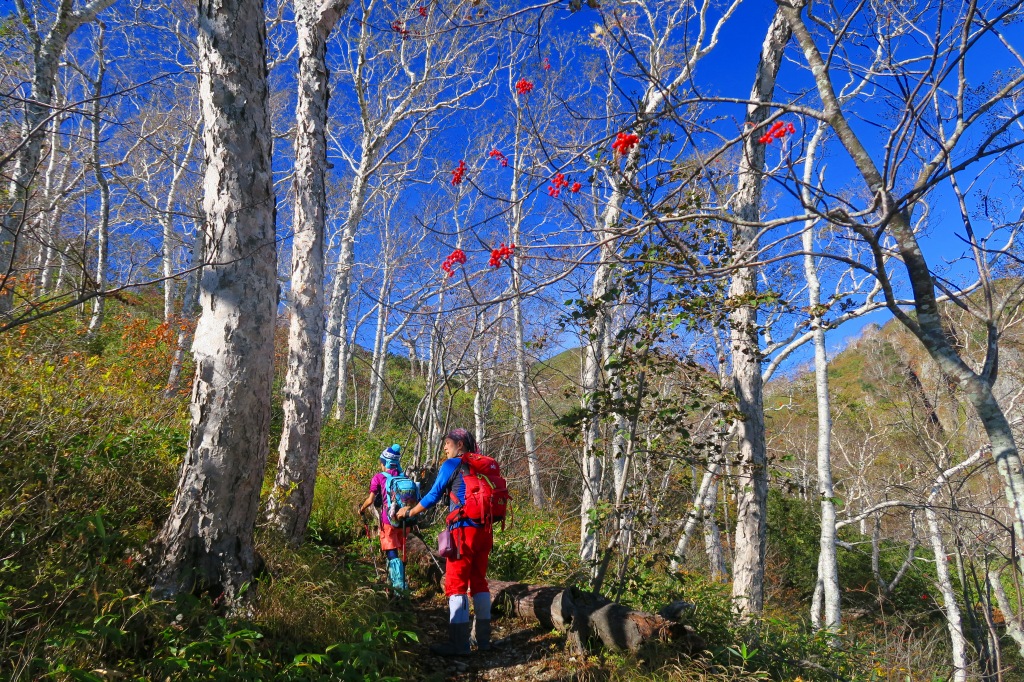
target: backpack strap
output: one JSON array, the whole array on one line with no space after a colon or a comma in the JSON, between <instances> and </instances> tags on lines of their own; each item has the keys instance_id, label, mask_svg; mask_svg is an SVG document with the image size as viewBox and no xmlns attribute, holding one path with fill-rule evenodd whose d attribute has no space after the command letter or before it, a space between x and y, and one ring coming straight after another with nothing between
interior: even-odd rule
<instances>
[{"instance_id":1,"label":"backpack strap","mask_svg":"<svg viewBox=\"0 0 1024 682\"><path fill-rule=\"evenodd\" d=\"M454 486L456 478L463 473L466 466L459 456L460 463L455 469L445 486L447 490L450 501L456 505L456 509L448 514L450 518L454 512L456 515L461 514L461 509L465 504L457 498L454 492ZM454 523L458 519L454 520L446 519L447 523Z\"/></svg>"}]
</instances>

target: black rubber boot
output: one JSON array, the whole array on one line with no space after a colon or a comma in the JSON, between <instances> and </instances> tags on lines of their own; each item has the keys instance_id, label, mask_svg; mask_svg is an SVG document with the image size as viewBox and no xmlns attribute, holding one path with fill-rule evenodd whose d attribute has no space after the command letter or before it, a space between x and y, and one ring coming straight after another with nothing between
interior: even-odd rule
<instances>
[{"instance_id":1,"label":"black rubber boot","mask_svg":"<svg viewBox=\"0 0 1024 682\"><path fill-rule=\"evenodd\" d=\"M491 620L476 619L474 631L474 643L479 651L487 651L492 648L491 641Z\"/></svg>"},{"instance_id":2,"label":"black rubber boot","mask_svg":"<svg viewBox=\"0 0 1024 682\"><path fill-rule=\"evenodd\" d=\"M446 657L459 656L466 656L470 654L470 629L471 625L468 621L464 623L449 623L448 627L449 637L449 641L442 643L431 645L430 650L433 654Z\"/></svg>"}]
</instances>

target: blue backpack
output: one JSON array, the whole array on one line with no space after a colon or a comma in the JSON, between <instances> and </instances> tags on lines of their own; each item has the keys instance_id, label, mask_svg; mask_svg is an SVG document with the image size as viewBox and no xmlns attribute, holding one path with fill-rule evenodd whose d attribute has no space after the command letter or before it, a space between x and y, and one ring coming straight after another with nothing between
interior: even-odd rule
<instances>
[{"instance_id":1,"label":"blue backpack","mask_svg":"<svg viewBox=\"0 0 1024 682\"><path fill-rule=\"evenodd\" d=\"M405 522L398 522L396 517L399 509L413 507L420 501L420 490L418 484L400 471L397 475L393 475L385 472L384 497L384 506L387 511L388 518L392 525L403 527Z\"/></svg>"}]
</instances>

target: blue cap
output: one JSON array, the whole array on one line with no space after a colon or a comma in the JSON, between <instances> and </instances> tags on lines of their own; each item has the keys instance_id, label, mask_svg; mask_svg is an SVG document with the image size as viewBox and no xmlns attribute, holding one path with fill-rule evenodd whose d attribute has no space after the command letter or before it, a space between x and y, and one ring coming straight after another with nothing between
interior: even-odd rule
<instances>
[{"instance_id":1,"label":"blue cap","mask_svg":"<svg viewBox=\"0 0 1024 682\"><path fill-rule=\"evenodd\" d=\"M379 458L380 462L385 465L388 469L399 469L400 467L401 449L399 444L394 444L382 452Z\"/></svg>"}]
</instances>

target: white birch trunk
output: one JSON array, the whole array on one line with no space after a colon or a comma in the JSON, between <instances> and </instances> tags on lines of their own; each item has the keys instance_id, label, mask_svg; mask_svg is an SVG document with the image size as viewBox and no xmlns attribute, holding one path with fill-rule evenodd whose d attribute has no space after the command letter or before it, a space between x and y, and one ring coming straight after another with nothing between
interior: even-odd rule
<instances>
[{"instance_id":1,"label":"white birch trunk","mask_svg":"<svg viewBox=\"0 0 1024 682\"><path fill-rule=\"evenodd\" d=\"M379 295L378 311L371 367L368 427L368 432L373 432L376 428L383 399L384 387L384 374L386 370L387 344L385 340L390 307L386 304L390 296L390 284L391 274L390 267L386 265Z\"/></svg>"},{"instance_id":2,"label":"white birch trunk","mask_svg":"<svg viewBox=\"0 0 1024 682\"><path fill-rule=\"evenodd\" d=\"M820 507L820 527L818 573L817 582L821 585L823 605L812 600L811 622L814 629L820 629L822 625L820 606L824 607L824 627L831 631L838 631L841 625L841 595L838 572L836 541L836 511L831 466L831 424L827 350L821 303L821 288L816 261L813 256L815 220L810 220L805 224L802 240L805 253L804 264L815 356L814 361L817 416L817 447L816 456L818 496ZM826 127L819 123L809 144L804 166L802 197L805 205L811 205L811 186L817 149Z\"/></svg>"},{"instance_id":3,"label":"white birch trunk","mask_svg":"<svg viewBox=\"0 0 1024 682\"><path fill-rule=\"evenodd\" d=\"M766 542L766 514L768 483L763 403L763 390L757 307L745 301L757 294L756 270L747 265L736 271L730 284L729 297L737 304L730 317L733 370L733 386L742 418L738 426L739 448L739 470L737 474L737 510L733 572L733 596L742 614L748 617L762 613L764 597L763 585ZM745 122L748 131L738 173L738 184L734 204L737 217L746 224L735 224L733 235L733 248L739 263L758 257L758 232L765 151L754 128L767 118L767 107L758 103L771 101L784 49L791 32L784 16L777 10L764 41L755 83L752 89Z\"/></svg>"},{"instance_id":4,"label":"white birch trunk","mask_svg":"<svg viewBox=\"0 0 1024 682\"><path fill-rule=\"evenodd\" d=\"M989 568L986 573L987 579L999 609L1003 612L1007 631L1017 646L1019 651L1024 653L1024 632L1019 619L1019 615L1015 615L1011 604L1001 581L1001 572Z\"/></svg>"},{"instance_id":5,"label":"white birch trunk","mask_svg":"<svg viewBox=\"0 0 1024 682\"><path fill-rule=\"evenodd\" d=\"M705 549L708 559L711 579L717 581L725 581L728 576L728 570L722 548L721 534L716 518L718 481L716 477L705 498L703 512Z\"/></svg>"},{"instance_id":6,"label":"white birch trunk","mask_svg":"<svg viewBox=\"0 0 1024 682\"><path fill-rule=\"evenodd\" d=\"M190 263L192 270L189 274L183 298L176 343L176 347L163 397L169 400L177 391L181 372L184 362L185 352L191 344L193 337L189 323L199 312L199 286L202 279L203 267L205 263L205 225L201 223L196 230Z\"/></svg>"},{"instance_id":7,"label":"white birch trunk","mask_svg":"<svg viewBox=\"0 0 1024 682\"><path fill-rule=\"evenodd\" d=\"M342 232L338 262L336 267L328 314L324 378L322 394L322 414L326 417L333 410L333 419L343 419L347 397L348 359L351 351L347 333L347 324L351 295L351 275L354 264L355 233L364 213L368 177L371 160L368 156L368 136L364 136L364 146L363 157L353 181L347 218Z\"/></svg>"},{"instance_id":8,"label":"white birch trunk","mask_svg":"<svg viewBox=\"0 0 1024 682\"><path fill-rule=\"evenodd\" d=\"M959 464L941 473L932 485L925 507L925 511L935 563L937 583L943 598L943 610L945 614L951 643L950 653L953 667L953 675L951 679L955 682L967 682L967 641L963 632L962 617L950 575L946 552L937 515L933 506L935 499L952 476L966 469L979 460L986 449L979 450Z\"/></svg>"},{"instance_id":9,"label":"white birch trunk","mask_svg":"<svg viewBox=\"0 0 1024 682\"><path fill-rule=\"evenodd\" d=\"M191 133L188 142L180 163L173 172L162 217L163 247L162 260L164 296L164 323L170 323L174 315L175 282L172 278L175 272L174 257L174 208L177 189L188 166L194 144L197 136Z\"/></svg>"},{"instance_id":10,"label":"white birch trunk","mask_svg":"<svg viewBox=\"0 0 1024 682\"><path fill-rule=\"evenodd\" d=\"M292 542L299 542L304 537L312 507L320 446L322 415L320 400L323 378L323 292L326 210L325 176L327 159L326 134L329 72L326 63L327 38L347 0L340 0L323 6L316 0L296 0L296 23L299 58L294 177L295 201L293 230L288 367L284 383L283 423L274 488L268 502L268 519Z\"/></svg>"},{"instance_id":11,"label":"white birch trunk","mask_svg":"<svg viewBox=\"0 0 1024 682\"><path fill-rule=\"evenodd\" d=\"M102 92L106 66L104 52L104 26L101 21L98 34L96 52L98 65L96 78L94 82L94 97L91 126L91 163L93 172L100 191L99 222L97 226L97 257L94 284L97 295L93 300L93 308L87 335L92 338L98 335L103 322L105 311L105 291L107 287L107 274L109 267L110 190L109 185L103 170L100 152L102 123L101 117L102 107Z\"/></svg>"},{"instance_id":12,"label":"white birch trunk","mask_svg":"<svg viewBox=\"0 0 1024 682\"><path fill-rule=\"evenodd\" d=\"M49 290L53 280L53 262L56 254L55 241L62 212L62 202L56 191L56 180L57 160L61 155L61 142L60 133L63 117L57 116L52 123L49 148L49 158L45 177L44 192L46 206L39 220L39 235L41 247L38 263L39 272L37 280L40 290L45 293ZM65 163L65 176L70 168L71 164Z\"/></svg>"},{"instance_id":13,"label":"white birch trunk","mask_svg":"<svg viewBox=\"0 0 1024 682\"><path fill-rule=\"evenodd\" d=\"M683 530L676 544L670 564L670 571L675 572L681 569L681 562L685 559L690 542L697 527L703 519L707 505L707 498L714 496L717 500L717 481L721 471L722 465L720 452L709 458L707 469L704 473L690 509L687 515Z\"/></svg>"},{"instance_id":14,"label":"white birch trunk","mask_svg":"<svg viewBox=\"0 0 1024 682\"><path fill-rule=\"evenodd\" d=\"M541 480L536 449L535 433L530 404L529 365L526 353L523 314L522 285L522 272L523 268L521 227L522 221L522 201L519 195L521 178L523 173L521 148L521 117L518 108L515 133L512 181L510 193L511 215L510 243L516 246L511 257L513 295L514 358L518 400L523 431L524 445L529 472L531 499L535 507L543 509L546 503Z\"/></svg>"},{"instance_id":15,"label":"white birch trunk","mask_svg":"<svg viewBox=\"0 0 1024 682\"><path fill-rule=\"evenodd\" d=\"M584 563L596 563L598 555L598 541L596 533L590 523L590 517L600 498L603 475L602 455L598 448L600 437L600 419L588 418L584 425L583 471L581 506L581 535L580 556ZM595 393L603 389L603 370L606 327L610 324L608 306L599 305L590 329L590 340L584 350L584 372L582 384L584 404L588 406ZM615 257L610 247L601 245L601 261L597 266L592 284L591 297L594 301L602 300L609 288L611 275L611 258Z\"/></svg>"},{"instance_id":16,"label":"white birch trunk","mask_svg":"<svg viewBox=\"0 0 1024 682\"><path fill-rule=\"evenodd\" d=\"M60 61L69 37L82 25L92 21L98 13L113 4L114 0L93 0L79 10L75 10L73 0L59 0L52 26L45 36L39 36L36 19L30 15L22 0L16 0L17 12L29 35L33 48L33 69L31 90L25 109L22 125L22 138L25 142L18 153L14 173L9 186L11 205L0 223L0 316L9 314L13 305L13 279L18 242L27 219L30 189L38 169L43 141L46 135L46 121L52 115L51 106Z\"/></svg>"},{"instance_id":17,"label":"white birch trunk","mask_svg":"<svg viewBox=\"0 0 1024 682\"><path fill-rule=\"evenodd\" d=\"M483 311L478 311L475 326L475 334L478 340L476 350L476 389L473 402L474 412L474 433L482 451L486 452L486 421L488 414L489 402L486 395L487 389L486 372L484 366L484 338L485 316Z\"/></svg>"},{"instance_id":18,"label":"white birch trunk","mask_svg":"<svg viewBox=\"0 0 1024 682\"><path fill-rule=\"evenodd\" d=\"M203 309L193 347L197 367L191 405L192 422L190 440L169 518L155 540L154 594L162 598L199 589L234 603L258 564L252 541L268 448L273 370L273 342L276 313L276 267L275 202L271 161L272 130L269 119L264 10L260 0L212 0L199 4L198 58L207 165L204 184L204 210L209 228L209 265L204 270L201 299Z\"/></svg>"}]
</instances>

